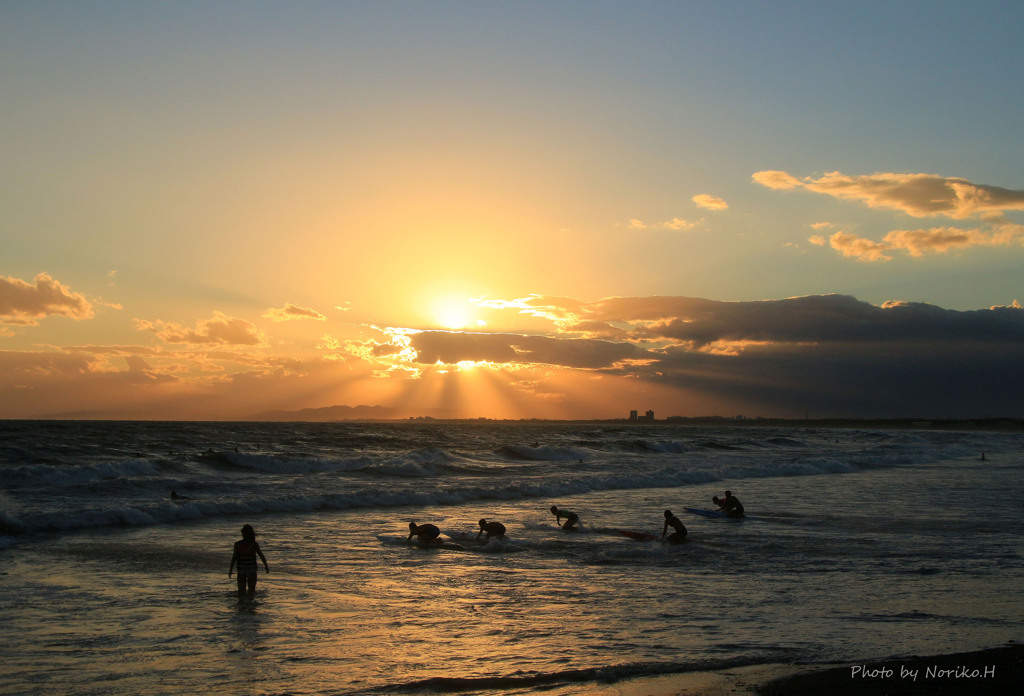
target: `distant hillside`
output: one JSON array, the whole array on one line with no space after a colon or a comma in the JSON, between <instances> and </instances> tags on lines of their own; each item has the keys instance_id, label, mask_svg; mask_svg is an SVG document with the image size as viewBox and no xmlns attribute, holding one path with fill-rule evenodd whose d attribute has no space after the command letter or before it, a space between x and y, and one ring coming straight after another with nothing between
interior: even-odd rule
<instances>
[{"instance_id":1,"label":"distant hillside","mask_svg":"<svg viewBox=\"0 0 1024 696\"><path fill-rule=\"evenodd\" d=\"M391 419L395 418L395 410L390 408L381 406L354 406L336 405L322 408L309 408L293 411L283 410L267 411L252 416L249 420L259 421L290 422L330 422L335 421Z\"/></svg>"}]
</instances>

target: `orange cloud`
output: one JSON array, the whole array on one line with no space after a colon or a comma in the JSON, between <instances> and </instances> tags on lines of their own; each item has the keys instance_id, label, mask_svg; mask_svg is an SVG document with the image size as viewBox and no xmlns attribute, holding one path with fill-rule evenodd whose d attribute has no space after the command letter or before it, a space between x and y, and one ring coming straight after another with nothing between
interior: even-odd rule
<instances>
[{"instance_id":1,"label":"orange cloud","mask_svg":"<svg viewBox=\"0 0 1024 696\"><path fill-rule=\"evenodd\" d=\"M845 175L839 172L831 172L819 178L807 177L801 180L783 171L760 171L753 175L753 181L770 188L781 190L803 189L844 199L862 202L870 207L897 210L915 217L942 215L958 219L1000 211L1024 210L1024 192L993 186L976 184L961 178L915 173L879 173L861 176Z\"/></svg>"},{"instance_id":2,"label":"orange cloud","mask_svg":"<svg viewBox=\"0 0 1024 696\"><path fill-rule=\"evenodd\" d=\"M692 201L699 207L711 210L725 210L729 207L725 200L718 197L707 194L699 194L692 197Z\"/></svg>"},{"instance_id":3,"label":"orange cloud","mask_svg":"<svg viewBox=\"0 0 1024 696\"><path fill-rule=\"evenodd\" d=\"M231 345L246 345L255 346L265 344L265 335L251 323L242 319L230 317L216 310L212 319L198 321L195 329L189 329L178 324L159 321L153 322L135 319L137 330L153 331L162 341L169 343L181 343Z\"/></svg>"},{"instance_id":4,"label":"orange cloud","mask_svg":"<svg viewBox=\"0 0 1024 696\"><path fill-rule=\"evenodd\" d=\"M283 308L269 308L262 316L276 322L279 322L302 319L312 319L320 321L325 321L326 317L315 310L307 308L300 307L291 303L287 303Z\"/></svg>"},{"instance_id":5,"label":"orange cloud","mask_svg":"<svg viewBox=\"0 0 1024 696\"><path fill-rule=\"evenodd\" d=\"M703 219L692 221L677 217L658 223L647 223L638 219L631 219L629 223L628 228L632 230L654 230L663 229L688 231L696 228L701 225L704 221Z\"/></svg>"},{"instance_id":6,"label":"orange cloud","mask_svg":"<svg viewBox=\"0 0 1024 696\"><path fill-rule=\"evenodd\" d=\"M832 235L829 241L832 248L840 252L844 256L867 262L884 261L890 261L893 257L888 254L892 250L892 246L886 243L875 242L843 231L839 231Z\"/></svg>"},{"instance_id":7,"label":"orange cloud","mask_svg":"<svg viewBox=\"0 0 1024 696\"><path fill-rule=\"evenodd\" d=\"M37 319L48 316L62 316L78 320L89 319L94 316L92 305L83 295L74 292L46 273L40 273L34 278L35 285L13 277L0 278L0 322L7 324L32 326L39 325Z\"/></svg>"},{"instance_id":8,"label":"orange cloud","mask_svg":"<svg viewBox=\"0 0 1024 696\"><path fill-rule=\"evenodd\" d=\"M1024 226L1006 224L989 231L978 229L964 229L945 227L910 230L895 230L888 233L878 242L841 231L834 234L829 241L831 247L846 256L865 262L888 261L892 259L891 252L902 251L913 257L919 258L928 253L941 253L981 246L1006 246L1016 243L1024 243ZM809 242L823 245L822 237L811 236Z\"/></svg>"},{"instance_id":9,"label":"orange cloud","mask_svg":"<svg viewBox=\"0 0 1024 696\"><path fill-rule=\"evenodd\" d=\"M783 190L798 188L802 186L802 181L783 171L770 170L755 172L752 177L755 182L772 189Z\"/></svg>"}]
</instances>

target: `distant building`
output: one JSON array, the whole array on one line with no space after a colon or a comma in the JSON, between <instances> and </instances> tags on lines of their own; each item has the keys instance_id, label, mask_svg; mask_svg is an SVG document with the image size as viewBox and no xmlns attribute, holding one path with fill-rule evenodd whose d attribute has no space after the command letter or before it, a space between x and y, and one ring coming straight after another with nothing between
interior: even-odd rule
<instances>
[{"instance_id":1,"label":"distant building","mask_svg":"<svg viewBox=\"0 0 1024 696\"><path fill-rule=\"evenodd\" d=\"M653 422L655 420L655 416L653 410L648 410L645 414L644 420L649 422Z\"/></svg>"},{"instance_id":2,"label":"distant building","mask_svg":"<svg viewBox=\"0 0 1024 696\"><path fill-rule=\"evenodd\" d=\"M654 412L651 410L646 411L644 416L639 416L637 410L630 410L629 421L634 422L653 422L655 419Z\"/></svg>"},{"instance_id":3,"label":"distant building","mask_svg":"<svg viewBox=\"0 0 1024 696\"><path fill-rule=\"evenodd\" d=\"M638 411L636 410L632 410L630 411L629 420L632 421L637 421L638 419Z\"/></svg>"}]
</instances>

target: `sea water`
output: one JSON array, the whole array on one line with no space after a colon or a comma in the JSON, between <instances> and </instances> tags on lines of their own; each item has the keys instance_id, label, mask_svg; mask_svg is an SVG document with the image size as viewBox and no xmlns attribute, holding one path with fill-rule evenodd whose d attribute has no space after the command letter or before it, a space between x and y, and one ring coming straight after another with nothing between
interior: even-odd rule
<instances>
[{"instance_id":1,"label":"sea water","mask_svg":"<svg viewBox=\"0 0 1024 696\"><path fill-rule=\"evenodd\" d=\"M717 427L678 424L438 423L420 422L368 424L147 423L139 422L3 422L0 432L0 694L328 694L461 693L469 694L592 693L603 685L637 677L778 662L854 661L979 649L1024 638L1024 602L1019 591L1024 561L1020 530L1024 515L1024 434L1017 432ZM227 574L232 546L245 522L253 525L270 566L253 598L239 598ZM663 510L672 509L689 528L689 543L634 542L618 529L663 535ZM742 500L748 515L743 521L703 518L684 509L706 507L727 488ZM431 549L407 541L409 521L438 524L449 544ZM567 533L556 526L551 504L579 513L584 531ZM481 517L506 524L507 538L475 541Z\"/></svg>"}]
</instances>

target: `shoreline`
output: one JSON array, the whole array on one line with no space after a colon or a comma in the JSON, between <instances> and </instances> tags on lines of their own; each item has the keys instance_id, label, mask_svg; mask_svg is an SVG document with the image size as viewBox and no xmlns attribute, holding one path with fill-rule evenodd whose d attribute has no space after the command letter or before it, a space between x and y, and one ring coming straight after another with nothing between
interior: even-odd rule
<instances>
[{"instance_id":1,"label":"shoreline","mask_svg":"<svg viewBox=\"0 0 1024 696\"><path fill-rule=\"evenodd\" d=\"M630 680L602 690L589 690L585 693L603 696L820 696L859 696L881 694L888 696L914 696L918 694L939 694L943 696L975 696L979 693L1010 693L1024 683L1024 644L1010 643L1001 647L949 654L825 664L758 664L711 672L694 672Z\"/></svg>"}]
</instances>

